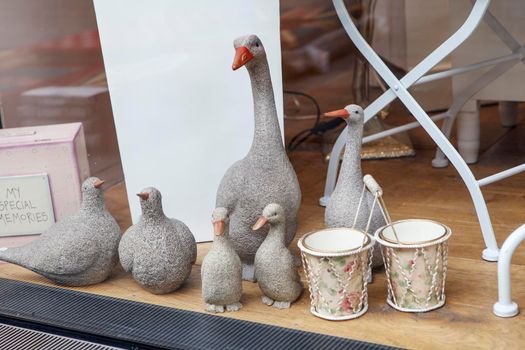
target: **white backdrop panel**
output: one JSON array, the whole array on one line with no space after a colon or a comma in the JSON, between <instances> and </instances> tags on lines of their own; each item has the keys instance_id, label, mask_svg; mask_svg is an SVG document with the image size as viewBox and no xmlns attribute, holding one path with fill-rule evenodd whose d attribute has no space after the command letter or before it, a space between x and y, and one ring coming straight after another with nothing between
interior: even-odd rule
<instances>
[{"instance_id":1,"label":"white backdrop panel","mask_svg":"<svg viewBox=\"0 0 525 350\"><path fill-rule=\"evenodd\" d=\"M162 0L149 1L129 0L94 0L95 7L111 100L133 221L137 221L140 214L139 201L135 194L144 187L155 186L163 193L164 208L167 215L185 221L199 241L212 239L210 216L214 207L216 190L224 172L234 161L243 157L248 151L253 135L253 116L251 91L248 72L243 68L233 73L231 66L234 57L233 40L239 36L253 33L259 35L267 50L276 98L277 107L282 127L282 91L279 31L279 2L275 0L240 0L218 1L200 0L184 1Z\"/></svg>"}]
</instances>

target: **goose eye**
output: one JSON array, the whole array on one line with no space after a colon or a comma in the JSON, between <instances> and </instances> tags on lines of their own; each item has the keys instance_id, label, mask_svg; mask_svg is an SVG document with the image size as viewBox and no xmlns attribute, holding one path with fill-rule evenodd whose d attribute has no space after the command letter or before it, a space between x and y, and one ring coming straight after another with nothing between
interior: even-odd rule
<instances>
[{"instance_id":1,"label":"goose eye","mask_svg":"<svg viewBox=\"0 0 525 350\"><path fill-rule=\"evenodd\" d=\"M255 44L256 47L259 47L259 43L257 41Z\"/></svg>"}]
</instances>

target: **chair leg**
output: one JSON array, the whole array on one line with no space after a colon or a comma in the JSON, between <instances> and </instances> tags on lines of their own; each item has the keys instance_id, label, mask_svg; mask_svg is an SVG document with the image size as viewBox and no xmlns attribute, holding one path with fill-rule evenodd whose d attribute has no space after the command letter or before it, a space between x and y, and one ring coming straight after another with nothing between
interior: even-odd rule
<instances>
[{"instance_id":1,"label":"chair leg","mask_svg":"<svg viewBox=\"0 0 525 350\"><path fill-rule=\"evenodd\" d=\"M512 301L510 274L510 267L512 256L515 250L525 238L525 224L524 224L513 232L506 240L501 248L498 263L498 302L495 303L493 307L493 312L496 316L503 317L513 317L519 313L518 305Z\"/></svg>"},{"instance_id":2,"label":"chair leg","mask_svg":"<svg viewBox=\"0 0 525 350\"><path fill-rule=\"evenodd\" d=\"M480 117L479 102L471 99L463 108L459 114L458 112L458 125L457 129L458 147L458 151L467 164L472 164L477 162L479 154L480 138L480 122L479 115Z\"/></svg>"},{"instance_id":3,"label":"chair leg","mask_svg":"<svg viewBox=\"0 0 525 350\"><path fill-rule=\"evenodd\" d=\"M432 161L432 167L437 168L444 168L448 166L449 164L448 160L440 148L437 148L435 157ZM442 130L443 134L448 138L446 139L450 139L450 136L452 128L456 118L456 116L448 116L443 122Z\"/></svg>"},{"instance_id":4,"label":"chair leg","mask_svg":"<svg viewBox=\"0 0 525 350\"><path fill-rule=\"evenodd\" d=\"M513 127L517 125L517 121L519 113L519 106L518 102L512 101L499 101L499 112L501 124L504 127Z\"/></svg>"},{"instance_id":5,"label":"chair leg","mask_svg":"<svg viewBox=\"0 0 525 350\"><path fill-rule=\"evenodd\" d=\"M458 128L457 132L458 138L458 148L459 152L468 165L476 162L478 158L479 146L479 132L480 128L479 121L479 105L476 101L470 100L465 103L461 97L454 101L454 105L447 112L448 116L445 120L441 129L444 135L450 140L451 132L455 121L458 120ZM449 162L440 148L437 148L435 157L432 161L433 168L444 168L448 166ZM463 107L456 113L458 103L464 103Z\"/></svg>"}]
</instances>

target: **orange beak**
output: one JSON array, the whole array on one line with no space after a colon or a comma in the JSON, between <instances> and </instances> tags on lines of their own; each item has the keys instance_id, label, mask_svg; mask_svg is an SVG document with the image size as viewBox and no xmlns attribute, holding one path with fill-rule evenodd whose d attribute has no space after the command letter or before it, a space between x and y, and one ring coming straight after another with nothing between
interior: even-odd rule
<instances>
[{"instance_id":1,"label":"orange beak","mask_svg":"<svg viewBox=\"0 0 525 350\"><path fill-rule=\"evenodd\" d=\"M224 221L220 220L213 222L214 234L217 236L219 236L223 234L225 230L225 225Z\"/></svg>"},{"instance_id":2,"label":"orange beak","mask_svg":"<svg viewBox=\"0 0 525 350\"><path fill-rule=\"evenodd\" d=\"M142 200L147 201L149 198L149 193L145 192L140 192L142 193L138 193L137 196L141 198Z\"/></svg>"},{"instance_id":3,"label":"orange beak","mask_svg":"<svg viewBox=\"0 0 525 350\"><path fill-rule=\"evenodd\" d=\"M349 117L350 114L349 113L346 109L341 109L337 110L325 113L324 114L325 117L334 118L341 118L345 119Z\"/></svg>"},{"instance_id":4,"label":"orange beak","mask_svg":"<svg viewBox=\"0 0 525 350\"><path fill-rule=\"evenodd\" d=\"M253 54L251 53L247 47L243 46L237 48L232 66L232 69L235 70L243 66L249 61L253 58Z\"/></svg>"},{"instance_id":5,"label":"orange beak","mask_svg":"<svg viewBox=\"0 0 525 350\"><path fill-rule=\"evenodd\" d=\"M268 218L261 216L257 221L252 228L254 231L259 229L265 225L268 221Z\"/></svg>"},{"instance_id":6,"label":"orange beak","mask_svg":"<svg viewBox=\"0 0 525 350\"><path fill-rule=\"evenodd\" d=\"M103 180L97 180L93 183L93 187L98 189L106 182Z\"/></svg>"}]
</instances>

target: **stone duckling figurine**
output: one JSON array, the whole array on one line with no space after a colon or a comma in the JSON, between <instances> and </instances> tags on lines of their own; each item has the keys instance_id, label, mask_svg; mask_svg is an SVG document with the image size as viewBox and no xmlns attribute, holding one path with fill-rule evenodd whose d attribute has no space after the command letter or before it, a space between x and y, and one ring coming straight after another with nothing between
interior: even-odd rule
<instances>
[{"instance_id":1,"label":"stone duckling figurine","mask_svg":"<svg viewBox=\"0 0 525 350\"><path fill-rule=\"evenodd\" d=\"M285 245L285 234L286 232L285 213L282 207L278 204L273 203L266 206L263 211L262 215L253 226L253 230L258 230L268 222L270 227L268 234L256 253L255 260L255 276L258 282L260 288L263 293L262 300L264 304L282 309L289 308L293 302L297 300L302 293L303 287L291 253Z\"/></svg>"},{"instance_id":2,"label":"stone duckling figurine","mask_svg":"<svg viewBox=\"0 0 525 350\"><path fill-rule=\"evenodd\" d=\"M152 187L147 187L137 194L140 199L142 214L137 224L130 227L123 236L119 246L120 262L125 271L131 272L134 279L145 288L155 294L166 294L178 289L187 279L191 273L192 263L195 259L196 245L193 235L187 226L181 221L166 217L162 207L162 197L160 191Z\"/></svg>"},{"instance_id":3,"label":"stone duckling figurine","mask_svg":"<svg viewBox=\"0 0 525 350\"><path fill-rule=\"evenodd\" d=\"M0 252L0 260L20 265L49 279L58 284L70 286L84 286L98 283L107 279L118 262L118 246L121 236L120 227L110 213L106 210L102 187L104 182L94 176L85 180L81 187L83 197L80 209L74 214L54 224L43 233L39 239L21 247L9 248L3 248Z\"/></svg>"},{"instance_id":4,"label":"stone duckling figurine","mask_svg":"<svg viewBox=\"0 0 525 350\"><path fill-rule=\"evenodd\" d=\"M247 69L250 77L254 104L254 133L252 145L247 155L232 165L225 174L217 190L216 207L228 208L230 215L230 236L234 247L243 262L243 279L254 281L253 263L256 252L269 230L263 226L257 235L252 234L251 227L267 203L278 202L286 209L287 230L285 234L285 246L289 245L295 236L297 225L297 214L301 200L301 193L296 174L289 160L284 147L274 99L274 94L268 62L262 42L255 34L238 38L233 42L236 52L232 68L235 70L243 66Z\"/></svg>"},{"instance_id":5,"label":"stone duckling figurine","mask_svg":"<svg viewBox=\"0 0 525 350\"><path fill-rule=\"evenodd\" d=\"M229 223L228 210L225 208L216 208L213 212L212 216L215 238L211 249L204 259L201 266L202 286L202 295L206 305L206 310L210 312L239 311L242 307L240 301L242 294L242 263L233 246L230 240L228 227Z\"/></svg>"},{"instance_id":6,"label":"stone duckling figurine","mask_svg":"<svg viewBox=\"0 0 525 350\"><path fill-rule=\"evenodd\" d=\"M347 106L343 109L331 112L325 113L325 117L342 118L348 123L348 133L346 141L345 152L336 186L331 196L325 212L325 226L329 228L338 227L352 227L353 225L359 202L364 185L361 167L361 153L364 119L364 111L360 106L351 104ZM370 192L365 190L355 228L362 230L366 228L374 197ZM377 202L373 212L368 234L372 234L379 228L386 224ZM373 267L379 266L383 263L380 250L376 246L374 250L372 264Z\"/></svg>"}]
</instances>

